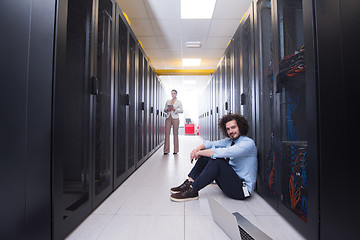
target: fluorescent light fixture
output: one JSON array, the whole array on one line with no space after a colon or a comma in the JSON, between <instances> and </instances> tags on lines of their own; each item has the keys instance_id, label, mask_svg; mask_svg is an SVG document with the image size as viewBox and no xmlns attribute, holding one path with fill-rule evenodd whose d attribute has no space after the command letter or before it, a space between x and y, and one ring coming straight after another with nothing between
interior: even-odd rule
<instances>
[{"instance_id":1,"label":"fluorescent light fixture","mask_svg":"<svg viewBox=\"0 0 360 240\"><path fill-rule=\"evenodd\" d=\"M182 61L182 65L185 66L200 66L201 60L201 58L183 58Z\"/></svg>"},{"instance_id":2,"label":"fluorescent light fixture","mask_svg":"<svg viewBox=\"0 0 360 240\"><path fill-rule=\"evenodd\" d=\"M213 14L216 2L216 0L181 0L181 19L211 19Z\"/></svg>"},{"instance_id":3,"label":"fluorescent light fixture","mask_svg":"<svg viewBox=\"0 0 360 240\"><path fill-rule=\"evenodd\" d=\"M201 46L201 42L199 41L191 41L193 42L189 41L187 42L186 43L186 47L189 48L200 48Z\"/></svg>"}]
</instances>

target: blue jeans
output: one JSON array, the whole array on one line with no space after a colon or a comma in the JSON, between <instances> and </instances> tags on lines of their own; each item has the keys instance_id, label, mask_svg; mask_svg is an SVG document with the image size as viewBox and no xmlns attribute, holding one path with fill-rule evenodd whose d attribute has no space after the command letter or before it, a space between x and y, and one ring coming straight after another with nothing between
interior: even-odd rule
<instances>
[{"instance_id":1,"label":"blue jeans","mask_svg":"<svg viewBox=\"0 0 360 240\"><path fill-rule=\"evenodd\" d=\"M245 199L244 194L242 188L244 180L240 178L230 165L226 159L222 158L213 159L209 157L200 157L191 171L188 176L195 180L191 185L195 191L198 191L214 181L215 180L218 185L223 192L229 197L235 199Z\"/></svg>"}]
</instances>

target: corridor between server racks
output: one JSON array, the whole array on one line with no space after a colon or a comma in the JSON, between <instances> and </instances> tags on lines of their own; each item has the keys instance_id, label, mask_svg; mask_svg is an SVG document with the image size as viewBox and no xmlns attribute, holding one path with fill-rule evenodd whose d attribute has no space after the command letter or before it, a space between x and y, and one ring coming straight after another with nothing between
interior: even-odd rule
<instances>
[{"instance_id":1,"label":"corridor between server racks","mask_svg":"<svg viewBox=\"0 0 360 240\"><path fill-rule=\"evenodd\" d=\"M304 239L298 232L263 199L255 192L251 198L244 201L234 200L225 196L214 183L199 191L199 200L182 203L175 203L170 200L170 188L183 182L192 166L189 159L189 155L192 149L203 142L199 136L189 136L181 135L180 140L180 153L176 155L163 155L163 147L160 148L112 194L80 225L65 239L70 240L83 240L100 239L104 240L117 239L146 240L153 239L160 240L177 239L182 240L197 239L212 239L216 240L229 239L225 233L213 222L207 200L207 196L211 195L221 203L229 212L239 212L260 229L275 240Z\"/></svg>"}]
</instances>

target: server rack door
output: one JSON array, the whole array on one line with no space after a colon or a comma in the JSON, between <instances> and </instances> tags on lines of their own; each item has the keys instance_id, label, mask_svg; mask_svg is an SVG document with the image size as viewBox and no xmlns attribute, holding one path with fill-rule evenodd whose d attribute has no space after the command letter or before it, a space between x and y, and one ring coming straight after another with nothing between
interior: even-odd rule
<instances>
[{"instance_id":1,"label":"server rack door","mask_svg":"<svg viewBox=\"0 0 360 240\"><path fill-rule=\"evenodd\" d=\"M148 135L149 141L149 151L150 153L153 149L153 145L154 123L154 114L153 97L154 92L153 89L153 70L150 66L149 71L149 127Z\"/></svg>"},{"instance_id":2,"label":"server rack door","mask_svg":"<svg viewBox=\"0 0 360 240\"><path fill-rule=\"evenodd\" d=\"M217 120L221 117L220 112L221 105L220 104L220 97L221 93L220 84L220 67L218 67L218 68L215 75L215 80L216 78L215 85L216 85L215 89L216 107L216 114L215 121L219 121ZM215 129L216 140L219 140L220 138L220 133L218 125L216 123L215 127L216 131Z\"/></svg>"},{"instance_id":3,"label":"server rack door","mask_svg":"<svg viewBox=\"0 0 360 240\"><path fill-rule=\"evenodd\" d=\"M225 112L226 114L230 112L231 112L232 104L231 100L232 96L231 92L232 90L232 85L231 87L232 82L231 65L231 61L232 47L231 49L232 44L229 46L225 56L225 93L226 91L225 98Z\"/></svg>"},{"instance_id":4,"label":"server rack door","mask_svg":"<svg viewBox=\"0 0 360 240\"><path fill-rule=\"evenodd\" d=\"M159 117L158 100L158 80L156 74L154 74L154 113L155 111L154 115L155 119L154 126L154 146L155 148L158 144L158 135L159 135L158 131Z\"/></svg>"},{"instance_id":5,"label":"server rack door","mask_svg":"<svg viewBox=\"0 0 360 240\"><path fill-rule=\"evenodd\" d=\"M206 139L210 139L210 133L211 127L210 123L211 115L210 101L211 98L210 93L210 87L209 84L206 88L206 102L204 103L206 107L208 113L207 120L207 124L206 122L207 127L206 134Z\"/></svg>"},{"instance_id":6,"label":"server rack door","mask_svg":"<svg viewBox=\"0 0 360 240\"><path fill-rule=\"evenodd\" d=\"M136 42L134 37L130 33L129 35L129 73L128 86L129 104L128 127L127 132L128 130L128 135L127 139L129 144L128 145L128 171L132 172L135 168L135 150L136 130L135 113L136 115L135 106L136 101L135 86L135 72L136 50Z\"/></svg>"},{"instance_id":7,"label":"server rack door","mask_svg":"<svg viewBox=\"0 0 360 240\"><path fill-rule=\"evenodd\" d=\"M92 60L95 56L93 52L94 18L96 14L92 1L85 1L81 3L74 1L59 1L56 55L56 73L54 88L53 144L53 179L54 183L53 194L53 239L62 239L91 212L91 181L93 177L90 170L92 154L91 135L92 130L90 125L92 117L91 103L91 84Z\"/></svg>"},{"instance_id":8,"label":"server rack door","mask_svg":"<svg viewBox=\"0 0 360 240\"><path fill-rule=\"evenodd\" d=\"M241 82L241 44L240 45L241 41L240 31L238 30L235 34L233 43L234 45L234 112L237 113L242 114L241 95L242 91Z\"/></svg>"},{"instance_id":9,"label":"server rack door","mask_svg":"<svg viewBox=\"0 0 360 240\"><path fill-rule=\"evenodd\" d=\"M148 62L145 58L144 60L144 109L143 136L144 141L143 150L145 156L148 154L149 150L149 137L148 139L149 131L149 67Z\"/></svg>"},{"instance_id":10,"label":"server rack door","mask_svg":"<svg viewBox=\"0 0 360 240\"><path fill-rule=\"evenodd\" d=\"M252 51L251 43L252 37L252 30L253 30L251 18L252 12L252 7L250 7L245 16L240 26L241 34L241 42L240 40L241 46L241 78L241 99L242 113L249 123L249 128L248 137L254 138L255 136L253 135L255 127L252 123L253 121L253 93L252 95L253 85L252 56L253 56Z\"/></svg>"},{"instance_id":11,"label":"server rack door","mask_svg":"<svg viewBox=\"0 0 360 240\"><path fill-rule=\"evenodd\" d=\"M115 185L118 186L127 176L127 153L126 148L127 140L126 142L127 116L127 96L126 92L127 80L127 63L128 33L128 29L121 14L121 11L118 7L117 20L117 33L115 53L115 57L116 61L115 66L115 109L114 140L114 171Z\"/></svg>"},{"instance_id":12,"label":"server rack door","mask_svg":"<svg viewBox=\"0 0 360 240\"><path fill-rule=\"evenodd\" d=\"M212 102L212 122L211 126L212 136L212 141L216 140L217 130L216 125L217 127L217 116L216 111L217 113L216 104L216 98L217 100L216 91L216 79L214 74L212 77L211 83L212 87L211 86L212 90L211 93L213 97Z\"/></svg>"},{"instance_id":13,"label":"server rack door","mask_svg":"<svg viewBox=\"0 0 360 240\"><path fill-rule=\"evenodd\" d=\"M112 1L108 0L102 0L98 2L97 21L97 25L96 52L97 56L96 65L96 87L94 97L94 113L93 128L95 133L93 143L95 144L93 153L95 161L94 168L94 177L93 181L94 187L94 199L93 206L99 205L113 189L113 99L114 83L113 68L112 68L114 59L113 48L114 43L113 39L114 35L114 26L113 19L114 5Z\"/></svg>"},{"instance_id":14,"label":"server rack door","mask_svg":"<svg viewBox=\"0 0 360 240\"><path fill-rule=\"evenodd\" d=\"M150 126L151 128L150 141L151 151L154 149L155 143L155 105L154 106L155 100L154 102L155 94L155 73L153 69L152 68L150 79L150 94L151 112L151 122Z\"/></svg>"},{"instance_id":15,"label":"server rack door","mask_svg":"<svg viewBox=\"0 0 360 240\"><path fill-rule=\"evenodd\" d=\"M257 101L256 102L256 143L259 154L259 171L257 183L257 191L274 206L276 205L275 198L275 154L272 142L274 127L274 122L273 81L272 58L272 49L271 45L272 41L271 20L271 0L260 0L255 2L254 3L255 32L256 48L255 56L256 62L256 70L255 72L257 81L255 83Z\"/></svg>"},{"instance_id":16,"label":"server rack door","mask_svg":"<svg viewBox=\"0 0 360 240\"><path fill-rule=\"evenodd\" d=\"M220 95L219 112L221 118L222 117L226 114L225 105L227 95L226 86L226 80L225 57L222 58L220 65L220 79L219 77L220 83L220 87L219 91ZM223 138L224 137L221 133L219 138Z\"/></svg>"},{"instance_id":17,"label":"server rack door","mask_svg":"<svg viewBox=\"0 0 360 240\"><path fill-rule=\"evenodd\" d=\"M137 127L138 131L137 138L137 151L138 149L137 158L137 166L140 164L143 157L143 123L144 115L143 117L144 112L143 107L144 100L143 99L143 93L144 77L143 79L144 63L143 65L144 58L142 53L140 49L139 51L138 62L138 85L137 90L138 92L137 97L138 95L137 106L137 112L138 110L137 117Z\"/></svg>"},{"instance_id":18,"label":"server rack door","mask_svg":"<svg viewBox=\"0 0 360 240\"><path fill-rule=\"evenodd\" d=\"M318 226L317 209L310 213L307 208L311 204L316 205L318 200L313 198L313 202L309 203L309 184L316 184L316 181L312 182L309 181L309 163L316 161L308 155L308 128L315 126L311 126L303 119L307 119L307 103L316 104L316 96L309 97L307 93L308 84L314 84L305 78L305 73L307 61L304 54L311 49L305 49L304 40L303 7L303 0L289 0L291 1L276 0L277 7L276 18L275 18L278 35L276 37L277 50L274 54L273 61L276 66L274 68L277 100L276 107L276 123L275 140L276 144L275 149L279 159L279 169L282 173L279 177L279 191L281 204L279 204L279 211L303 233L310 239L317 239ZM309 124L317 124L313 122Z\"/></svg>"}]
</instances>

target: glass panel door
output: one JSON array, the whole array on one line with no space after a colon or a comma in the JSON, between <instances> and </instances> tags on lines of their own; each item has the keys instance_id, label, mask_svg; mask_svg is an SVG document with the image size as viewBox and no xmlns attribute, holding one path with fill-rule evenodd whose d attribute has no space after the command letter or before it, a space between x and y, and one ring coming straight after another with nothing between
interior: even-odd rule
<instances>
[{"instance_id":1,"label":"glass panel door","mask_svg":"<svg viewBox=\"0 0 360 240\"><path fill-rule=\"evenodd\" d=\"M98 25L97 48L97 92L95 106L95 167L94 171L95 195L97 195L110 186L112 177L112 156L111 152L112 138L112 91L113 87L111 67L112 65L112 1L100 1L98 13Z\"/></svg>"},{"instance_id":2,"label":"glass panel door","mask_svg":"<svg viewBox=\"0 0 360 240\"><path fill-rule=\"evenodd\" d=\"M127 26L119 15L118 20L119 25L118 36L117 56L118 59L117 68L118 69L116 83L116 110L116 136L115 134L116 142L115 150L116 154L115 156L116 166L116 179L125 178L126 168L126 116L127 98L126 93L127 71L127 53L128 33ZM117 184L121 184L118 181Z\"/></svg>"},{"instance_id":3,"label":"glass panel door","mask_svg":"<svg viewBox=\"0 0 360 240\"><path fill-rule=\"evenodd\" d=\"M135 93L135 59L136 43L134 38L130 33L129 38L129 42L130 46L129 53L129 83L128 81L129 87L128 93L129 95L129 101L128 132L129 130L128 139L128 169L133 168L135 165L135 133L136 135L135 127L136 129L135 122L135 100L136 102Z\"/></svg>"},{"instance_id":4,"label":"glass panel door","mask_svg":"<svg viewBox=\"0 0 360 240\"><path fill-rule=\"evenodd\" d=\"M302 0L279 0L278 5L279 37L280 51L279 72L277 78L277 91L280 96L280 132L281 144L280 148L282 161L281 168L282 173L281 180L281 201L292 212L305 222L307 222L307 190L308 186L307 167L307 150L306 117L306 100L304 42L303 17Z\"/></svg>"},{"instance_id":5,"label":"glass panel door","mask_svg":"<svg viewBox=\"0 0 360 240\"><path fill-rule=\"evenodd\" d=\"M143 96L143 72L144 68L143 63L144 58L142 53L139 49L138 68L138 85L137 89L138 93L137 108L138 112L137 116L138 116L137 122L138 134L137 141L137 145L138 153L137 162L141 160L143 157L143 115L144 111L143 110L144 106L143 101L144 103Z\"/></svg>"},{"instance_id":6,"label":"glass panel door","mask_svg":"<svg viewBox=\"0 0 360 240\"><path fill-rule=\"evenodd\" d=\"M249 130L248 137L255 138L251 134L254 126L251 125L253 116L252 107L253 102L252 89L253 86L252 81L253 78L251 68L252 61L251 42L251 33L252 29L251 24L250 13L251 11L249 9L248 14L244 19L243 25L241 27L241 54L242 62L241 66L242 78L242 88L241 97L242 113L249 122Z\"/></svg>"},{"instance_id":7,"label":"glass panel door","mask_svg":"<svg viewBox=\"0 0 360 240\"><path fill-rule=\"evenodd\" d=\"M257 50L256 57L259 59L256 71L258 79L256 92L258 96L257 123L256 127L257 129L257 145L259 153L259 166L258 191L264 196L274 198L276 193L275 180L275 165L276 157L273 144L274 118L274 100L273 93L274 83L272 60L273 54L271 45L272 43L272 32L271 9L271 0L261 0L256 3L257 28L255 37L257 45L256 50Z\"/></svg>"},{"instance_id":8,"label":"glass panel door","mask_svg":"<svg viewBox=\"0 0 360 240\"><path fill-rule=\"evenodd\" d=\"M81 222L91 210L90 191L90 180L91 176L90 171L91 156L90 137L90 121L91 117L90 108L90 80L91 55L90 50L93 21L92 14L92 1L61 1L58 19L58 30L56 52L56 75L54 84L53 141L53 195L52 199L53 203L53 235L55 239L62 239L76 225Z\"/></svg>"},{"instance_id":9,"label":"glass panel door","mask_svg":"<svg viewBox=\"0 0 360 240\"><path fill-rule=\"evenodd\" d=\"M61 131L56 131L56 136L62 139L62 143L56 146L63 162L63 218L65 219L70 216L81 206L89 200L89 187L88 183L89 177L89 147L88 143L89 137L89 97L88 86L89 50L89 38L91 22L90 23L91 4L82 6L69 0L68 7L68 13L66 59L67 70L65 79L57 80L56 91L56 114L63 119L57 118L61 123ZM60 128L60 125L55 126Z\"/></svg>"}]
</instances>

